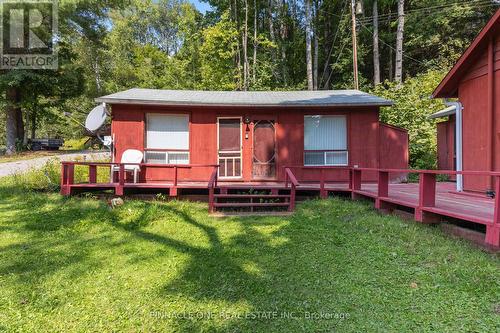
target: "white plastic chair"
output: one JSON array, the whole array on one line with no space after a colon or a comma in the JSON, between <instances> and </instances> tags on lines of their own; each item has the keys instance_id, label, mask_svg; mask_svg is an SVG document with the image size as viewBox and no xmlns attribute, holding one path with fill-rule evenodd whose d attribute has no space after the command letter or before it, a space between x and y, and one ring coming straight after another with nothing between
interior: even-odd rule
<instances>
[{"instance_id":1,"label":"white plastic chair","mask_svg":"<svg viewBox=\"0 0 500 333\"><path fill-rule=\"evenodd\" d=\"M138 150L134 149L129 149L125 151L122 153L121 163L133 163L137 164L142 162L144 156L142 152ZM133 172L134 176L134 183L137 183L137 178L140 171L140 166L138 165L129 165L125 164L124 167L125 172ZM113 166L113 173L115 172L119 172L119 166Z\"/></svg>"}]
</instances>

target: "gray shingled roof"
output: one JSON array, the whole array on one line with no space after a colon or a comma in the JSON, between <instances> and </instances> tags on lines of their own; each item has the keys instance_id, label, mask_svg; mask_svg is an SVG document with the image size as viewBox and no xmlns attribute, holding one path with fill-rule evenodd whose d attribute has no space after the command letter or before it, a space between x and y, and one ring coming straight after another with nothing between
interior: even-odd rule
<instances>
[{"instance_id":1,"label":"gray shingled roof","mask_svg":"<svg viewBox=\"0 0 500 333\"><path fill-rule=\"evenodd\" d=\"M171 90L139 89L132 89L97 98L96 101L100 103L117 104L139 104L162 105L206 105L229 106L388 106L393 105L391 101L372 95L355 90L305 91L249 91L245 92L239 91L205 91Z\"/></svg>"}]
</instances>

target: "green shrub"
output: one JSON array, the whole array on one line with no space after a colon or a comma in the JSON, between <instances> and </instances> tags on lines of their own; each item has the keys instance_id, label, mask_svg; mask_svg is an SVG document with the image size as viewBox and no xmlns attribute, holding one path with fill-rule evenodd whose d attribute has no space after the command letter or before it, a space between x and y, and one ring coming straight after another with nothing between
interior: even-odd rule
<instances>
[{"instance_id":1,"label":"green shrub","mask_svg":"<svg viewBox=\"0 0 500 333\"><path fill-rule=\"evenodd\" d=\"M409 146L410 154L410 166L415 169L435 169L437 165L437 143L436 120L427 118L432 114L446 107L441 100L429 98L433 91L437 86L444 75L444 72L434 71L429 72L412 78L407 78L404 84L399 86L393 82L387 82L376 87L372 92L377 95L394 101L394 106L381 109L381 120L392 125L398 126L407 130L410 138Z\"/></svg>"},{"instance_id":2,"label":"green shrub","mask_svg":"<svg viewBox=\"0 0 500 333\"><path fill-rule=\"evenodd\" d=\"M65 140L64 144L61 148L61 149L66 150L83 150L87 148L86 144L88 140L88 138L83 138L79 139L71 139Z\"/></svg>"},{"instance_id":3,"label":"green shrub","mask_svg":"<svg viewBox=\"0 0 500 333\"><path fill-rule=\"evenodd\" d=\"M16 174L3 178L3 181L5 185L17 190L24 191L32 191L55 192L59 191L61 178L61 163L56 157L47 162L43 167ZM81 165L75 165L74 182L77 183L87 182L89 174L89 167ZM97 182L109 182L109 167L97 167Z\"/></svg>"}]
</instances>

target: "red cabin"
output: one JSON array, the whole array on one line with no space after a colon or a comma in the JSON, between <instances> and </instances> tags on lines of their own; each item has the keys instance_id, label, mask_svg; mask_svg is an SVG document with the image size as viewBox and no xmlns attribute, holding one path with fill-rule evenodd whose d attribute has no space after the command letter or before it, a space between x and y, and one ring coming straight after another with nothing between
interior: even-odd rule
<instances>
[{"instance_id":1,"label":"red cabin","mask_svg":"<svg viewBox=\"0 0 500 333\"><path fill-rule=\"evenodd\" d=\"M459 102L432 116L434 118L446 118L444 122L438 124L438 169L474 171L500 171L500 156L499 152L500 142L500 84L496 83L500 81L500 9L487 24L464 54L436 89L433 98L457 98ZM494 178L486 176L465 175L463 181L463 190L470 191L486 192L494 189Z\"/></svg>"},{"instance_id":2,"label":"red cabin","mask_svg":"<svg viewBox=\"0 0 500 333\"><path fill-rule=\"evenodd\" d=\"M163 165L219 165L218 181L256 183L284 182L285 178L284 166L336 166L340 167L353 166L376 168L408 168L408 136L406 131L379 122L379 107L392 105L390 101L358 91L243 92L185 91L132 89L96 99L112 107L112 133L115 144L113 160L120 163L122 153L128 149L136 149L144 152L144 163ZM141 171L140 181L148 183L161 182L173 179L172 169L147 167ZM209 167L180 168L177 177L185 181L207 181L212 171ZM348 182L348 175L340 169L336 175L334 169L329 176L340 182ZM307 181L308 173L302 169L295 171L297 178ZM376 175L367 174L366 179L376 181Z\"/></svg>"}]
</instances>

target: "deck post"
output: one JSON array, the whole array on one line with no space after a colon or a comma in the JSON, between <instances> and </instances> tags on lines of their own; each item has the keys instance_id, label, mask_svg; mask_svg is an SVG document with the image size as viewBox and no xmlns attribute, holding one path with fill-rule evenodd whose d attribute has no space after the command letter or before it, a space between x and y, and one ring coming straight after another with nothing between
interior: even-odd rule
<instances>
[{"instance_id":1,"label":"deck post","mask_svg":"<svg viewBox=\"0 0 500 333\"><path fill-rule=\"evenodd\" d=\"M389 172L385 171L379 171L378 174L378 194L376 199L375 200L375 208L379 210L385 209L389 205L385 205L383 201L382 202L380 198L387 198L389 195Z\"/></svg>"},{"instance_id":2,"label":"deck post","mask_svg":"<svg viewBox=\"0 0 500 333\"><path fill-rule=\"evenodd\" d=\"M170 188L169 191L169 196L172 197L176 197L178 194L178 187L174 186Z\"/></svg>"},{"instance_id":3,"label":"deck post","mask_svg":"<svg viewBox=\"0 0 500 333\"><path fill-rule=\"evenodd\" d=\"M69 192L71 191L71 187L72 186L69 186L74 184L74 173L75 165L73 164L69 164L68 167L68 172L67 183Z\"/></svg>"},{"instance_id":4,"label":"deck post","mask_svg":"<svg viewBox=\"0 0 500 333\"><path fill-rule=\"evenodd\" d=\"M120 162L119 168L119 172L118 177L119 175L118 183L115 188L115 195L122 196L124 193L125 174L124 164L121 164Z\"/></svg>"},{"instance_id":5,"label":"deck post","mask_svg":"<svg viewBox=\"0 0 500 333\"><path fill-rule=\"evenodd\" d=\"M290 199L288 211L291 212L293 212L295 209L296 191L296 188L292 181L291 186Z\"/></svg>"},{"instance_id":6,"label":"deck post","mask_svg":"<svg viewBox=\"0 0 500 333\"><path fill-rule=\"evenodd\" d=\"M209 188L209 213L213 213L214 211L214 189L211 185Z\"/></svg>"},{"instance_id":7,"label":"deck post","mask_svg":"<svg viewBox=\"0 0 500 333\"><path fill-rule=\"evenodd\" d=\"M174 187L177 187L178 181L178 170L177 166L174 166Z\"/></svg>"},{"instance_id":8,"label":"deck post","mask_svg":"<svg viewBox=\"0 0 500 333\"><path fill-rule=\"evenodd\" d=\"M60 190L60 194L65 196L69 195L68 191L67 180L67 165L66 163L62 163L61 166L61 171Z\"/></svg>"},{"instance_id":9,"label":"deck post","mask_svg":"<svg viewBox=\"0 0 500 333\"><path fill-rule=\"evenodd\" d=\"M381 197L388 197L389 195L389 172L385 171L379 171L378 176L378 196Z\"/></svg>"},{"instance_id":10,"label":"deck post","mask_svg":"<svg viewBox=\"0 0 500 333\"><path fill-rule=\"evenodd\" d=\"M328 193L325 188L325 180L324 169L321 169L320 172L320 196L323 200L324 199L328 197Z\"/></svg>"},{"instance_id":11,"label":"deck post","mask_svg":"<svg viewBox=\"0 0 500 333\"><path fill-rule=\"evenodd\" d=\"M362 171L357 169L354 169L352 173L352 190L361 190L361 183L362 175Z\"/></svg>"},{"instance_id":12,"label":"deck post","mask_svg":"<svg viewBox=\"0 0 500 333\"><path fill-rule=\"evenodd\" d=\"M486 225L486 234L485 243L492 246L499 247L500 245L500 176L496 176L495 188L494 211L494 218L491 225Z\"/></svg>"},{"instance_id":13,"label":"deck post","mask_svg":"<svg viewBox=\"0 0 500 333\"><path fill-rule=\"evenodd\" d=\"M89 167L89 183L94 184L97 182L97 166L95 165L90 164Z\"/></svg>"},{"instance_id":14,"label":"deck post","mask_svg":"<svg viewBox=\"0 0 500 333\"><path fill-rule=\"evenodd\" d=\"M355 191L357 191L361 190L362 175L362 171L356 168L352 170L351 185L351 192L352 190L351 196L352 200L356 200L360 197L359 196Z\"/></svg>"},{"instance_id":15,"label":"deck post","mask_svg":"<svg viewBox=\"0 0 500 333\"><path fill-rule=\"evenodd\" d=\"M215 174L214 187L217 187L218 185L218 176L219 168L218 166L214 168L215 170L214 169Z\"/></svg>"},{"instance_id":16,"label":"deck post","mask_svg":"<svg viewBox=\"0 0 500 333\"><path fill-rule=\"evenodd\" d=\"M436 174L422 172L419 177L419 206L415 210L415 220L419 222L428 223L433 223L437 222L435 218L425 216L426 214L423 210L424 207L435 207L436 199Z\"/></svg>"}]
</instances>

